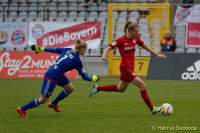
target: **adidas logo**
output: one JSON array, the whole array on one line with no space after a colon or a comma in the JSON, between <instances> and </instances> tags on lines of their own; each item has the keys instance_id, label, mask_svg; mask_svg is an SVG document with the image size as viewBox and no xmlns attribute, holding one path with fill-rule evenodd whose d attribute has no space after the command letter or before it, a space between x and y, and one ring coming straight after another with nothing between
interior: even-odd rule
<instances>
[{"instance_id":1,"label":"adidas logo","mask_svg":"<svg viewBox=\"0 0 200 133\"><path fill-rule=\"evenodd\" d=\"M195 63L191 66L187 68L187 72L184 72L181 76L182 79L185 80L200 80L200 60L199 60L195 62L193 62Z\"/></svg>"}]
</instances>

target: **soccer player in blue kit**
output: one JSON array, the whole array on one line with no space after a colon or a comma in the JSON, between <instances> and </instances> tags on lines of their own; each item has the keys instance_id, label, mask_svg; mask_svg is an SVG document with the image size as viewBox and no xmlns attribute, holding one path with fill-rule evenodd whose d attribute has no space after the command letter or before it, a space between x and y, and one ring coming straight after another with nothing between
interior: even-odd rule
<instances>
[{"instance_id":1,"label":"soccer player in blue kit","mask_svg":"<svg viewBox=\"0 0 200 133\"><path fill-rule=\"evenodd\" d=\"M64 74L64 73L73 69L76 69L84 80L89 81L97 82L99 79L97 75L89 75L85 70L83 67L82 60L81 62L80 56L83 56L87 48L87 44L81 40L77 40L75 44L75 50L74 50L70 48L47 48L39 47L36 45L32 45L31 48L36 54L44 51L45 52L50 52L60 54L60 56L57 60L47 71L44 76L44 77L41 89L41 96L38 98L34 99L25 105L18 107L17 111L21 117L26 117L27 113L26 112L27 110L38 106L41 104L45 103L52 94L52 93L56 86L57 85L61 86L63 89L59 94L53 101L48 104L48 108L49 107L55 110L53 111L59 112L61 111L60 106L59 108L58 102L62 100L67 97L67 96L73 92L74 88L67 77Z\"/></svg>"}]
</instances>

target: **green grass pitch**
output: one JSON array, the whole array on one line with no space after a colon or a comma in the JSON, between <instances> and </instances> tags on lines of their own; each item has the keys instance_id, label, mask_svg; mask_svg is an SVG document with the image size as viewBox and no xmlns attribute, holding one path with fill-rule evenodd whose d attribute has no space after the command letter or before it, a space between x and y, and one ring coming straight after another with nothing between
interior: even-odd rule
<instances>
[{"instance_id":1,"label":"green grass pitch","mask_svg":"<svg viewBox=\"0 0 200 133\"><path fill-rule=\"evenodd\" d=\"M62 109L62 113L56 113L47 107L47 103L39 107L28 111L28 117L24 119L20 118L16 112L17 107L28 102L34 98L40 96L40 90L41 80L18 79L14 80L0 79L0 133L158 133L174 133L178 132L185 133L200 133L200 85L199 81L157 81L145 80L148 87L149 93L155 105L160 105L163 103L168 102L172 104L174 108L174 113L170 116L164 116L160 114L155 115L151 115L141 98L138 90L135 86L131 85L128 87L127 91L123 93L105 92L101 92L92 98L88 97L90 89L93 83L80 80L76 80L72 81L76 89L71 95L60 103ZM105 78L99 84L117 83L118 79ZM57 95L61 89L57 87L52 96L51 99Z\"/></svg>"}]
</instances>

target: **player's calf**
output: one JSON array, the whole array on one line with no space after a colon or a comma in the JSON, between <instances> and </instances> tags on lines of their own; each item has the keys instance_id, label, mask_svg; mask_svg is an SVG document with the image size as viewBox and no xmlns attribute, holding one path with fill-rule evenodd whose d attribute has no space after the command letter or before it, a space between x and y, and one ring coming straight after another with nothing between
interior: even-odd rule
<instances>
[{"instance_id":1,"label":"player's calf","mask_svg":"<svg viewBox=\"0 0 200 133\"><path fill-rule=\"evenodd\" d=\"M125 92L126 89L117 89L117 92Z\"/></svg>"}]
</instances>

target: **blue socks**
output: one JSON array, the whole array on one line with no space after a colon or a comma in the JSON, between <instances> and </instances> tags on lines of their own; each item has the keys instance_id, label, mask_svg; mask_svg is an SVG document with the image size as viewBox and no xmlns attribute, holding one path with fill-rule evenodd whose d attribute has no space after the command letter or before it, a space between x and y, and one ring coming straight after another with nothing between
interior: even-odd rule
<instances>
[{"instance_id":1,"label":"blue socks","mask_svg":"<svg viewBox=\"0 0 200 133\"><path fill-rule=\"evenodd\" d=\"M35 99L33 100L27 104L21 107L22 110L25 111L28 109L29 109L39 106L40 104L38 100L39 99Z\"/></svg>"},{"instance_id":2,"label":"blue socks","mask_svg":"<svg viewBox=\"0 0 200 133\"><path fill-rule=\"evenodd\" d=\"M27 104L23 106L21 106L21 108L24 112L25 111L32 108L36 107L40 105L40 101L39 103L38 99L34 99ZM53 105L57 105L57 103L61 100L62 100L70 94L68 93L63 90L64 91L60 92L60 94L51 102Z\"/></svg>"},{"instance_id":3,"label":"blue socks","mask_svg":"<svg viewBox=\"0 0 200 133\"><path fill-rule=\"evenodd\" d=\"M53 105L57 105L57 103L61 100L62 100L70 94L68 93L67 92L63 90L64 91L60 92L60 94L51 102Z\"/></svg>"}]
</instances>

